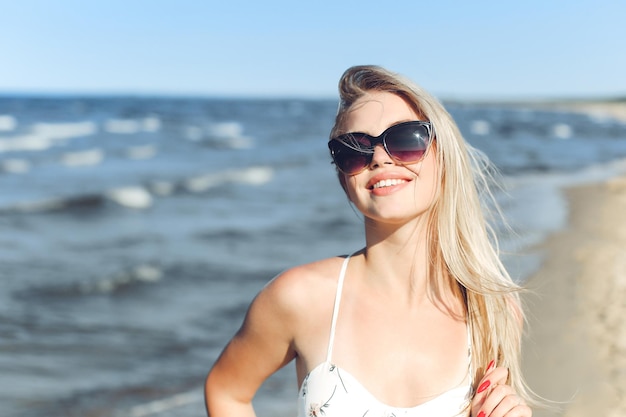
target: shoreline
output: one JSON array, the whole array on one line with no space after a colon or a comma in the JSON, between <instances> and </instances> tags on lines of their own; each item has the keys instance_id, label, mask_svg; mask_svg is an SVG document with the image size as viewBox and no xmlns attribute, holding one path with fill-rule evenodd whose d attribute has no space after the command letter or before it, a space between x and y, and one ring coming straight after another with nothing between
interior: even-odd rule
<instances>
[{"instance_id":1,"label":"shoreline","mask_svg":"<svg viewBox=\"0 0 626 417\"><path fill-rule=\"evenodd\" d=\"M626 122L626 101L598 101L574 100L566 101L552 101L529 103L526 107L537 108L553 111L564 111L585 114L594 117L615 119L622 122ZM524 107L524 104L519 105Z\"/></svg>"},{"instance_id":2,"label":"shoreline","mask_svg":"<svg viewBox=\"0 0 626 417\"><path fill-rule=\"evenodd\" d=\"M528 324L523 343L523 370L531 389L548 400L547 405L554 408L534 410L534 417L562 416L573 417L593 415L604 416L626 416L626 327L621 322L626 315L626 224L624 217L626 211L626 176L622 175L600 183L575 186L565 190L570 209L567 228L552 235L540 247L545 254L544 262L526 283L530 293L523 296L527 312Z\"/></svg>"},{"instance_id":3,"label":"shoreline","mask_svg":"<svg viewBox=\"0 0 626 417\"><path fill-rule=\"evenodd\" d=\"M593 117L613 119L622 122L626 122L626 98L606 99L583 99L553 99L519 100L465 100L443 99L444 103L475 104L509 108L528 109L535 110L539 109L552 112L572 112L587 115Z\"/></svg>"}]
</instances>

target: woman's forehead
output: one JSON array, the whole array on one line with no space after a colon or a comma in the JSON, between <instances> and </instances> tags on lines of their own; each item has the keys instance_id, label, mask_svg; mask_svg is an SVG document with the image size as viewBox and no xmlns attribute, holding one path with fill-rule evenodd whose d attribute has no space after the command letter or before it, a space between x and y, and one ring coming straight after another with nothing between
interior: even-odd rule
<instances>
[{"instance_id":1,"label":"woman's forehead","mask_svg":"<svg viewBox=\"0 0 626 417\"><path fill-rule=\"evenodd\" d=\"M363 96L357 100L346 113L341 130L345 132L361 132L369 134L376 137L389 127L400 122L415 120L419 120L418 115L404 99L395 94L387 92L371 92Z\"/></svg>"}]
</instances>

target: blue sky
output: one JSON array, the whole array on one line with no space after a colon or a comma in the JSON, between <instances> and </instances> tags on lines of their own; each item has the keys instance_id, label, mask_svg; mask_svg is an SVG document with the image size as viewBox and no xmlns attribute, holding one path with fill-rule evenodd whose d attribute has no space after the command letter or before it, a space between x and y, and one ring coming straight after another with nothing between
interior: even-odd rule
<instances>
[{"instance_id":1,"label":"blue sky","mask_svg":"<svg viewBox=\"0 0 626 417\"><path fill-rule=\"evenodd\" d=\"M311 2L272 0L0 0L0 93L30 93L149 94L219 96L280 96L335 97L337 79L349 65L375 63L406 75L442 98L511 98L626 96L626 0L430 1L319 0Z\"/></svg>"}]
</instances>

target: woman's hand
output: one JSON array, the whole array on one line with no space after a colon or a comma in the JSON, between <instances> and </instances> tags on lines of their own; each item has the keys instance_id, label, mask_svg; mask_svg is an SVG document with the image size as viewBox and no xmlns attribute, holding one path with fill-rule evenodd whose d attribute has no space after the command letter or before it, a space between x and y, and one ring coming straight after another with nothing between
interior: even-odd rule
<instances>
[{"instance_id":1,"label":"woman's hand","mask_svg":"<svg viewBox=\"0 0 626 417\"><path fill-rule=\"evenodd\" d=\"M496 367L493 360L487 368L486 373L480 382L476 394L473 399L471 405L471 417L528 417L532 416L532 410L528 407L523 399L519 397L510 385L507 385L508 375L508 368Z\"/></svg>"}]
</instances>

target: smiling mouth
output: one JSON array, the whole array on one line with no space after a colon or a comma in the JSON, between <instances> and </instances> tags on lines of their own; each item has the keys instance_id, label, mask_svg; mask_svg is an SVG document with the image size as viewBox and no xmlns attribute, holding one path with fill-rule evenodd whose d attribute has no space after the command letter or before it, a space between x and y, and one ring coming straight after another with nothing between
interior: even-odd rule
<instances>
[{"instance_id":1,"label":"smiling mouth","mask_svg":"<svg viewBox=\"0 0 626 417\"><path fill-rule=\"evenodd\" d=\"M401 184L407 182L407 180L399 179L385 179L387 180L383 180L379 181L372 186L371 189L377 189L387 187L389 187Z\"/></svg>"}]
</instances>

